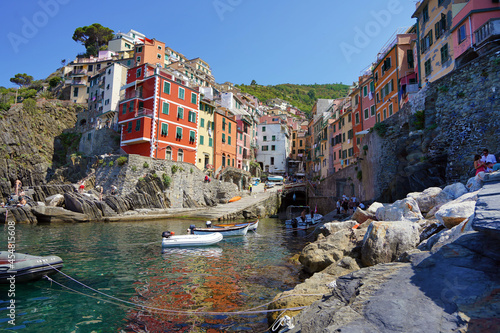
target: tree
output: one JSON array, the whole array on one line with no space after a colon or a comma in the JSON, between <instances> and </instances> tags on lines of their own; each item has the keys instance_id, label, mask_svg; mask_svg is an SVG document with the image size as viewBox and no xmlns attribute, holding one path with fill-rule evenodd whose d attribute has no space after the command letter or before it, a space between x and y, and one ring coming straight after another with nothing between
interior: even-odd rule
<instances>
[{"instance_id":1,"label":"tree","mask_svg":"<svg viewBox=\"0 0 500 333\"><path fill-rule=\"evenodd\" d=\"M61 61L61 65L64 67L66 63L66 59L62 59Z\"/></svg>"},{"instance_id":2,"label":"tree","mask_svg":"<svg viewBox=\"0 0 500 333\"><path fill-rule=\"evenodd\" d=\"M19 73L12 78L10 78L10 81L20 87L25 87L30 85L33 80L33 77L24 73L23 74Z\"/></svg>"},{"instance_id":3,"label":"tree","mask_svg":"<svg viewBox=\"0 0 500 333\"><path fill-rule=\"evenodd\" d=\"M257 82L254 80L252 80L250 85L257 85Z\"/></svg>"},{"instance_id":4,"label":"tree","mask_svg":"<svg viewBox=\"0 0 500 333\"><path fill-rule=\"evenodd\" d=\"M57 76L55 76L50 79L49 80L49 85L51 88L55 88L62 80L62 78Z\"/></svg>"},{"instance_id":5,"label":"tree","mask_svg":"<svg viewBox=\"0 0 500 333\"><path fill-rule=\"evenodd\" d=\"M89 26L80 27L76 29L72 38L76 41L79 42L85 46L87 51L87 55L90 56L91 55L96 56L101 47L105 45L113 38L114 34L113 30L112 30L97 23L95 23Z\"/></svg>"}]
</instances>

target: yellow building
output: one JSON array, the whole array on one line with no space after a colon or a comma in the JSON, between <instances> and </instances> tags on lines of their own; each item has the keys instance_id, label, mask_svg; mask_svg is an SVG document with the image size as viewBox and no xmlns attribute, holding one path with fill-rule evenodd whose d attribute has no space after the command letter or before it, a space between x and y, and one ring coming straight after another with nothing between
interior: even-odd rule
<instances>
[{"instance_id":1,"label":"yellow building","mask_svg":"<svg viewBox=\"0 0 500 333\"><path fill-rule=\"evenodd\" d=\"M213 101L203 98L200 103L198 133L198 145L196 165L200 170L206 171L213 168L214 164L214 113L216 106Z\"/></svg>"},{"instance_id":2,"label":"yellow building","mask_svg":"<svg viewBox=\"0 0 500 333\"><path fill-rule=\"evenodd\" d=\"M417 53L419 77L420 84L423 88L428 82L432 82L453 71L455 67L453 51L453 43L450 30L452 22L454 7L461 4L468 2L468 0L455 0L451 1L435 0L424 0L417 3L417 7L412 17L417 19L417 34L418 44Z\"/></svg>"}]
</instances>

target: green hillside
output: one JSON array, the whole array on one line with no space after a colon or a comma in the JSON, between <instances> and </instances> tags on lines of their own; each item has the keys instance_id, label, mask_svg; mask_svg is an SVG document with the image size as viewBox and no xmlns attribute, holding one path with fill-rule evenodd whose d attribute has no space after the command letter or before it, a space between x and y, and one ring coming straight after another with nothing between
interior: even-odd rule
<instances>
[{"instance_id":1,"label":"green hillside","mask_svg":"<svg viewBox=\"0 0 500 333\"><path fill-rule=\"evenodd\" d=\"M334 84L317 84L309 85L283 84L272 86L264 86L255 84L251 85L236 85L243 92L256 96L259 100L264 101L275 98L279 98L289 102L291 104L305 112L309 113L317 99L332 99L344 97L347 95L349 86L338 83Z\"/></svg>"}]
</instances>

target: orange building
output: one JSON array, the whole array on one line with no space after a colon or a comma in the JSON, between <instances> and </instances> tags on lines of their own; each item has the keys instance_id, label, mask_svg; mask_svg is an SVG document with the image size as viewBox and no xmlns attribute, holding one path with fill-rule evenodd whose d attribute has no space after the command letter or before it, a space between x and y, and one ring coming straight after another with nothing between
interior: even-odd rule
<instances>
[{"instance_id":1,"label":"orange building","mask_svg":"<svg viewBox=\"0 0 500 333\"><path fill-rule=\"evenodd\" d=\"M234 167L236 166L237 140L237 123L233 114L225 108L218 108L214 114L214 128L215 126L214 135L214 167L216 175L224 168L229 166Z\"/></svg>"},{"instance_id":2,"label":"orange building","mask_svg":"<svg viewBox=\"0 0 500 333\"><path fill-rule=\"evenodd\" d=\"M121 147L126 153L185 162L195 164L197 152L197 132L199 95L198 91L188 86L184 78L175 76L166 70L146 63L128 70L127 79L127 84L123 87L124 93L120 101L118 123L122 126Z\"/></svg>"},{"instance_id":3,"label":"orange building","mask_svg":"<svg viewBox=\"0 0 500 333\"><path fill-rule=\"evenodd\" d=\"M136 65L140 65L148 63L151 64L161 64L163 67L165 60L165 43L159 41L154 39L140 38L139 40L140 42L136 44L135 49L134 57L136 61Z\"/></svg>"},{"instance_id":4,"label":"orange building","mask_svg":"<svg viewBox=\"0 0 500 333\"><path fill-rule=\"evenodd\" d=\"M376 121L379 122L384 120L400 110L399 96L400 85L412 82L416 82L416 74L414 70L412 42L416 37L417 34L409 33L407 34L398 34L389 41L379 54L377 61L374 65L373 74L375 89L376 111Z\"/></svg>"}]
</instances>

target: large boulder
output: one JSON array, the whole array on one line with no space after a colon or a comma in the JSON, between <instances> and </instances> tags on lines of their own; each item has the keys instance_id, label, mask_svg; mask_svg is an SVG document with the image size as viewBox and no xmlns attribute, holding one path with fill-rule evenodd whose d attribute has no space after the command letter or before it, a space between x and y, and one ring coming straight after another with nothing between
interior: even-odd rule
<instances>
[{"instance_id":1,"label":"large boulder","mask_svg":"<svg viewBox=\"0 0 500 333\"><path fill-rule=\"evenodd\" d=\"M448 194L438 187L432 187L427 189L422 192L413 192L408 194L407 197L415 199L421 212L425 213L429 212L432 208L436 206L441 205L451 200Z\"/></svg>"},{"instance_id":2,"label":"large boulder","mask_svg":"<svg viewBox=\"0 0 500 333\"><path fill-rule=\"evenodd\" d=\"M475 217L473 221L473 228L478 231L486 233L489 235L500 239L500 181L490 183L486 183L479 193L479 197L476 204Z\"/></svg>"},{"instance_id":3,"label":"large boulder","mask_svg":"<svg viewBox=\"0 0 500 333\"><path fill-rule=\"evenodd\" d=\"M63 206L65 201L64 196L65 195L59 194L55 194L45 198L45 205L48 206L57 207L61 207Z\"/></svg>"},{"instance_id":4,"label":"large boulder","mask_svg":"<svg viewBox=\"0 0 500 333\"><path fill-rule=\"evenodd\" d=\"M87 215L68 210L61 207L45 206L38 206L32 208L32 212L37 218L38 222L46 223L53 222L67 222L71 223L76 222L85 222L89 221L89 217Z\"/></svg>"},{"instance_id":5,"label":"large boulder","mask_svg":"<svg viewBox=\"0 0 500 333\"><path fill-rule=\"evenodd\" d=\"M384 207L384 204L378 202L374 202L366 209L366 213L369 215L373 216L375 218L371 218L374 219L376 218L376 213L379 208Z\"/></svg>"},{"instance_id":6,"label":"large boulder","mask_svg":"<svg viewBox=\"0 0 500 333\"><path fill-rule=\"evenodd\" d=\"M466 233L473 232L472 227L472 223L471 221L473 217L465 220L451 229L442 229L427 239L423 241L418 245L418 249L425 251L435 251L445 245L450 243L454 241L464 234Z\"/></svg>"},{"instance_id":7,"label":"large boulder","mask_svg":"<svg viewBox=\"0 0 500 333\"><path fill-rule=\"evenodd\" d=\"M465 194L469 192L467 188L463 184L458 182L447 186L442 190L453 200L456 199Z\"/></svg>"},{"instance_id":8,"label":"large boulder","mask_svg":"<svg viewBox=\"0 0 500 333\"><path fill-rule=\"evenodd\" d=\"M341 230L348 230L355 226L358 222L350 220L348 221L337 222L333 222L325 223L320 229L320 231L323 235L328 236L333 234Z\"/></svg>"},{"instance_id":9,"label":"large boulder","mask_svg":"<svg viewBox=\"0 0 500 333\"><path fill-rule=\"evenodd\" d=\"M84 214L88 216L89 220L102 220L102 213L100 209L96 206L96 201L89 199L88 197L78 193L73 193L67 192L64 194L65 202L65 206L68 210L79 213Z\"/></svg>"},{"instance_id":10,"label":"large boulder","mask_svg":"<svg viewBox=\"0 0 500 333\"><path fill-rule=\"evenodd\" d=\"M476 176L474 177L473 177L468 180L466 185L465 185L469 192L473 192L477 191L481 189L483 185L483 181L480 177Z\"/></svg>"},{"instance_id":11,"label":"large boulder","mask_svg":"<svg viewBox=\"0 0 500 333\"><path fill-rule=\"evenodd\" d=\"M413 249L419 244L420 236L418 224L414 223L408 223L400 221L395 221L391 222L386 221L382 222L373 222L368 228L364 237L361 252L361 260L367 267L381 263L386 263L394 261L402 254L406 251Z\"/></svg>"},{"instance_id":12,"label":"large boulder","mask_svg":"<svg viewBox=\"0 0 500 333\"><path fill-rule=\"evenodd\" d=\"M436 219L438 219L445 226L450 229L471 217L474 213L478 192L473 192L465 194L460 197L441 206L435 214Z\"/></svg>"},{"instance_id":13,"label":"large boulder","mask_svg":"<svg viewBox=\"0 0 500 333\"><path fill-rule=\"evenodd\" d=\"M341 230L327 237L320 236L316 242L308 244L302 251L299 260L304 267L304 270L310 273L313 273L321 271L333 263L343 258L345 254L349 254L354 247L354 243L350 239L351 232L347 230Z\"/></svg>"},{"instance_id":14,"label":"large boulder","mask_svg":"<svg viewBox=\"0 0 500 333\"><path fill-rule=\"evenodd\" d=\"M376 217L378 221L404 221L415 222L424 219L419 209L417 202L412 198L404 198L406 199L399 200L390 205L385 206L378 208L376 213Z\"/></svg>"},{"instance_id":15,"label":"large boulder","mask_svg":"<svg viewBox=\"0 0 500 333\"><path fill-rule=\"evenodd\" d=\"M356 221L357 223L361 224L368 220L369 219L374 219L376 218L375 214L371 214L367 212L369 211L365 211L358 207L355 211L351 218L351 219Z\"/></svg>"},{"instance_id":16,"label":"large boulder","mask_svg":"<svg viewBox=\"0 0 500 333\"><path fill-rule=\"evenodd\" d=\"M106 204L118 214L122 214L133 208L132 207L131 205L130 200L129 200L121 196L107 196L104 200Z\"/></svg>"}]
</instances>

